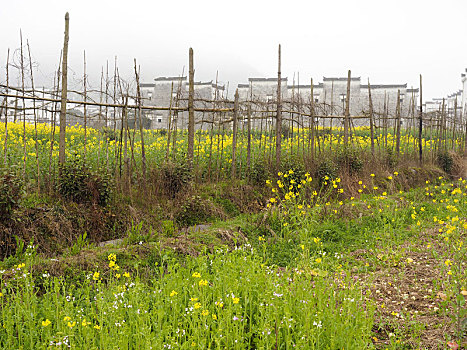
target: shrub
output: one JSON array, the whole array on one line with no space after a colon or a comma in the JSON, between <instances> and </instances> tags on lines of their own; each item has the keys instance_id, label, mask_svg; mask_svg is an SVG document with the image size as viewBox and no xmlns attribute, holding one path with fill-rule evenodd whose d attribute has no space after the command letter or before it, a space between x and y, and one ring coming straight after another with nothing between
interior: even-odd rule
<instances>
[{"instance_id":1,"label":"shrub","mask_svg":"<svg viewBox=\"0 0 467 350\"><path fill-rule=\"evenodd\" d=\"M330 180L337 178L338 174L339 167L338 164L331 159L329 158L323 158L319 163L317 167L316 174L316 178L317 176L318 180L321 187L322 183L326 181L326 177Z\"/></svg>"},{"instance_id":2,"label":"shrub","mask_svg":"<svg viewBox=\"0 0 467 350\"><path fill-rule=\"evenodd\" d=\"M340 168L347 170L349 174L353 175L354 174L358 174L363 168L364 163L361 157L361 153L362 151L355 148L349 147L351 148L347 148L341 149L338 153L337 158L337 162Z\"/></svg>"},{"instance_id":3,"label":"shrub","mask_svg":"<svg viewBox=\"0 0 467 350\"><path fill-rule=\"evenodd\" d=\"M304 177L305 173L304 166L302 159L298 157L294 156L290 156L282 161L281 166L281 171L285 174L287 174L287 177L284 176L283 180L285 188L289 189L289 186L292 185L294 193L298 190L298 186L300 182Z\"/></svg>"},{"instance_id":4,"label":"shrub","mask_svg":"<svg viewBox=\"0 0 467 350\"><path fill-rule=\"evenodd\" d=\"M107 205L111 197L111 183L110 178L107 174L94 172L85 165L85 163L78 158L74 158L76 159L61 166L57 183L57 192L63 197L78 203L88 203L97 204L103 206Z\"/></svg>"},{"instance_id":5,"label":"shrub","mask_svg":"<svg viewBox=\"0 0 467 350\"><path fill-rule=\"evenodd\" d=\"M385 162L387 166L391 169L394 169L397 164L397 158L392 148L391 147L387 147L386 149Z\"/></svg>"},{"instance_id":6,"label":"shrub","mask_svg":"<svg viewBox=\"0 0 467 350\"><path fill-rule=\"evenodd\" d=\"M22 182L19 176L15 173L14 169L0 169L0 221L4 221L8 219L11 215L14 209L17 208L22 197L23 193L22 186Z\"/></svg>"},{"instance_id":7,"label":"shrub","mask_svg":"<svg viewBox=\"0 0 467 350\"><path fill-rule=\"evenodd\" d=\"M169 196L173 198L182 190L189 186L193 178L193 174L189 164L181 161L179 162L169 162L165 164L162 169L162 182L165 193Z\"/></svg>"},{"instance_id":8,"label":"shrub","mask_svg":"<svg viewBox=\"0 0 467 350\"><path fill-rule=\"evenodd\" d=\"M192 196L181 206L180 210L176 213L175 218L178 223L183 226L191 226L205 222L209 220L212 216L212 209L209 202L205 201L199 196Z\"/></svg>"},{"instance_id":9,"label":"shrub","mask_svg":"<svg viewBox=\"0 0 467 350\"><path fill-rule=\"evenodd\" d=\"M262 160L257 160L252 164L251 169L249 176L249 177L251 184L255 185L264 186L269 177L268 165L266 161Z\"/></svg>"},{"instance_id":10,"label":"shrub","mask_svg":"<svg viewBox=\"0 0 467 350\"><path fill-rule=\"evenodd\" d=\"M441 152L437 154L437 163L440 168L445 172L450 175L453 169L454 161L452 155L447 152Z\"/></svg>"}]
</instances>

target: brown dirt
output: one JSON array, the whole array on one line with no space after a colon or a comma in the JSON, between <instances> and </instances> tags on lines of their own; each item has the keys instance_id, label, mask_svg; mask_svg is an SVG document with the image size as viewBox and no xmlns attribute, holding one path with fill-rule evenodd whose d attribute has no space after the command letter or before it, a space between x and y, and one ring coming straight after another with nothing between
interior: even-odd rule
<instances>
[{"instance_id":1,"label":"brown dirt","mask_svg":"<svg viewBox=\"0 0 467 350\"><path fill-rule=\"evenodd\" d=\"M397 249L405 255L400 260L374 267L374 271L356 275L365 290L369 290L369 298L375 302L378 310L372 336L376 349L386 349L390 343L390 338L394 337L400 341L401 349L446 349L447 339L453 338L455 328L449 315L454 311L444 308L441 304L445 296L439 282L443 280L439 259L435 258L433 252L441 254L443 247L437 244L437 231L433 230L423 232L411 241L402 245ZM356 259L362 259L368 252L362 251ZM411 258L413 262L408 263L407 258ZM428 244L432 245L429 249Z\"/></svg>"}]
</instances>

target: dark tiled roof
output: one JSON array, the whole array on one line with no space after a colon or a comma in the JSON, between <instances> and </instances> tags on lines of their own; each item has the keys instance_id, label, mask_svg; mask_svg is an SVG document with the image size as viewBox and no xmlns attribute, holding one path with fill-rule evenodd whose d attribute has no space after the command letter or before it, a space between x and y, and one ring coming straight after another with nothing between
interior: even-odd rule
<instances>
[{"instance_id":1,"label":"dark tiled roof","mask_svg":"<svg viewBox=\"0 0 467 350\"><path fill-rule=\"evenodd\" d=\"M407 84L385 84L371 85L370 83L370 88L373 89L386 89L403 88L407 88ZM361 88L366 88L369 86L365 85L361 85Z\"/></svg>"},{"instance_id":2,"label":"dark tiled roof","mask_svg":"<svg viewBox=\"0 0 467 350\"><path fill-rule=\"evenodd\" d=\"M310 89L311 87L311 85L298 85L292 86L294 85L288 85L287 88L290 89ZM323 88L323 84L321 83L317 84L319 85L313 85L314 88Z\"/></svg>"},{"instance_id":3,"label":"dark tiled roof","mask_svg":"<svg viewBox=\"0 0 467 350\"><path fill-rule=\"evenodd\" d=\"M238 88L248 88L251 86L248 84L238 84Z\"/></svg>"},{"instance_id":4,"label":"dark tiled roof","mask_svg":"<svg viewBox=\"0 0 467 350\"><path fill-rule=\"evenodd\" d=\"M140 83L140 87L153 87L156 85L153 83Z\"/></svg>"},{"instance_id":5,"label":"dark tiled roof","mask_svg":"<svg viewBox=\"0 0 467 350\"><path fill-rule=\"evenodd\" d=\"M333 77L329 78L327 77L323 77L323 81L346 81L349 79L346 77ZM360 77L351 77L351 81L359 81L361 80Z\"/></svg>"},{"instance_id":6,"label":"dark tiled roof","mask_svg":"<svg viewBox=\"0 0 467 350\"><path fill-rule=\"evenodd\" d=\"M178 80L186 81L186 76L182 77L178 77L180 76L176 77L160 77L153 79L156 81L180 81Z\"/></svg>"},{"instance_id":7,"label":"dark tiled roof","mask_svg":"<svg viewBox=\"0 0 467 350\"><path fill-rule=\"evenodd\" d=\"M251 82L272 82L276 81L277 83L277 78L249 78L248 80ZM287 78L281 78L281 81L287 81Z\"/></svg>"}]
</instances>

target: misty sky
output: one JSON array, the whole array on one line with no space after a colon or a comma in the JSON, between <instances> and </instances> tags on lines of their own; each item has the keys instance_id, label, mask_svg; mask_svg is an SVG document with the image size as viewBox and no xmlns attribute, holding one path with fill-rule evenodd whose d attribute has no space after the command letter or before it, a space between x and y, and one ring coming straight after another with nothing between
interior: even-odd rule
<instances>
[{"instance_id":1,"label":"misty sky","mask_svg":"<svg viewBox=\"0 0 467 350\"><path fill-rule=\"evenodd\" d=\"M19 47L19 33L22 29L24 43L29 40L34 61L39 63L35 75L36 85L51 84L53 73L57 66L63 42L64 16L67 10L70 14L70 36L69 49L70 85L78 85L82 74L83 50L86 50L89 80L94 87L98 87L101 68L109 60L111 68L116 55L121 76L128 79L132 77L134 57L141 67L142 81L149 82L158 76L179 75L188 63L188 48L193 47L195 54L195 80L215 80L217 70L220 82L230 81L230 90L250 77L272 77L277 75L277 44L282 43L282 71L291 84L293 76L303 84L308 84L312 76L315 82L321 82L323 76L346 76L348 68L352 70L352 76L361 76L364 84L368 76L373 84L405 83L418 88L419 73L424 74L423 99L445 96L461 88L460 75L467 66L467 46L464 40L467 33L467 0L423 1L398 0L246 1L202 1L145 1L135 0L129 1L3 0L0 9L0 81L5 82L5 64L8 48L13 50Z\"/></svg>"}]
</instances>

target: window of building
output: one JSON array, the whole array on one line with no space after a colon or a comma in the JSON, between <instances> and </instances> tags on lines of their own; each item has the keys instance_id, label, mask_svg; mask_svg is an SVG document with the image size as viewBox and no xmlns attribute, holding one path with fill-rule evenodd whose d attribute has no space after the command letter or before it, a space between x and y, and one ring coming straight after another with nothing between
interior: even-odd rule
<instances>
[{"instance_id":1,"label":"window of building","mask_svg":"<svg viewBox=\"0 0 467 350\"><path fill-rule=\"evenodd\" d=\"M151 99L152 99L152 93L153 95L152 91L148 91L148 98Z\"/></svg>"},{"instance_id":2,"label":"window of building","mask_svg":"<svg viewBox=\"0 0 467 350\"><path fill-rule=\"evenodd\" d=\"M268 94L266 97L267 102L269 102L273 100L273 95L272 94Z\"/></svg>"},{"instance_id":3,"label":"window of building","mask_svg":"<svg viewBox=\"0 0 467 350\"><path fill-rule=\"evenodd\" d=\"M160 117L158 117L157 120L158 123L162 123L162 118Z\"/></svg>"}]
</instances>

